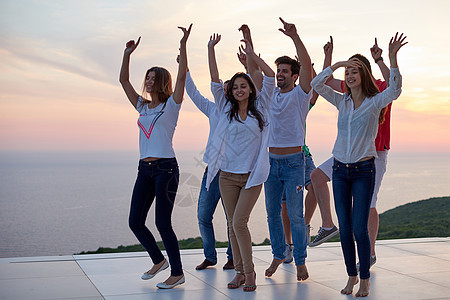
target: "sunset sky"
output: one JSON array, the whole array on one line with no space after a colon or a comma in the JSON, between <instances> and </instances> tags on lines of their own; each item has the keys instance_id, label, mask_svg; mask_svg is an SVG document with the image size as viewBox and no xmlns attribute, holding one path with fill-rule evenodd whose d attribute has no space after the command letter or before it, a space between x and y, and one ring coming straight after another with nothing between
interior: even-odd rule
<instances>
[{"instance_id":1,"label":"sunset sky","mask_svg":"<svg viewBox=\"0 0 450 300\"><path fill-rule=\"evenodd\" d=\"M126 41L142 36L141 44L131 57L131 81L136 90L140 90L145 70L154 65L167 67L175 80L177 67L176 58L182 32L176 27L194 24L188 43L188 60L192 75L200 91L206 96L211 96L206 47L210 35L215 32L222 34L222 40L216 48L221 79L227 79L242 68L236 58L241 33L237 29L245 22L252 31L255 50L271 67L278 56L296 54L292 40L281 33L279 17L296 24L299 34L307 48L317 71L321 69L324 57L322 48L332 34L334 41L333 61L344 60L358 52L370 58L376 79L382 76L371 57L369 49L377 38L388 65L388 41L397 31L406 33L408 44L399 51L398 60L403 79L403 92L392 108L392 148L401 151L450 152L450 19L448 15L450 4L449 0L409 1L330 1L326 0L312 1L179 1L61 0L57 1L1 0L0 5L0 150L28 150L32 151L65 150L130 150L138 148L137 113L128 101L117 80ZM174 141L175 151L203 149L209 132L207 118L199 112L186 95L180 115ZM307 120L307 143L313 151L331 151L336 135L337 110L320 97L318 103L311 111ZM343 79L343 70L338 70L334 76Z\"/></svg>"}]
</instances>

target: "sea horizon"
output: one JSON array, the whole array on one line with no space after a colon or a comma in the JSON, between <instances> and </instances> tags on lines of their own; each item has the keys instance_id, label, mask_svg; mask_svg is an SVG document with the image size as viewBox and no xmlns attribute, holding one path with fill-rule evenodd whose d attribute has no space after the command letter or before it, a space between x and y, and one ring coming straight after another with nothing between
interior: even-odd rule
<instances>
[{"instance_id":1,"label":"sea horizon","mask_svg":"<svg viewBox=\"0 0 450 300\"><path fill-rule=\"evenodd\" d=\"M128 212L131 194L137 172L138 151L0 151L0 202L2 208L0 214L0 257L14 257L60 255L69 255L85 251L93 251L101 247L116 247L120 245L130 245L139 243L128 227ZM380 213L403 204L425 199L450 195L450 176L448 171L450 167L450 153L404 153L392 151L388 157L388 166L379 195L377 208ZM180 184L172 219L178 239L183 239L200 236L198 228L196 210L199 188L205 165L202 161L202 151L175 151L180 169ZM266 218L263 191L250 217L249 226L253 241L259 243L269 236ZM226 221L222 207L219 205L214 216L214 222L217 241L226 241ZM154 225L154 207L149 212L147 224L157 240L161 240ZM324 152L317 152L312 155L317 167L332 154ZM317 209L311 224L315 235L320 225L320 216ZM336 220L333 206L333 218Z\"/></svg>"}]
</instances>

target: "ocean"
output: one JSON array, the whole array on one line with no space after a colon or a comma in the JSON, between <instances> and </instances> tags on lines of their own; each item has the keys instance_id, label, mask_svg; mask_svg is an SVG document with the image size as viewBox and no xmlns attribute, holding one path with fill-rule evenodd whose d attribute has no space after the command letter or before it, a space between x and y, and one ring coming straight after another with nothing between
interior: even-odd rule
<instances>
[{"instance_id":1,"label":"ocean","mask_svg":"<svg viewBox=\"0 0 450 300\"><path fill-rule=\"evenodd\" d=\"M126 152L0 152L0 257L18 257L60 255L69 255L102 247L137 244L138 242L128 227L128 213L131 194L137 172L138 153L134 151ZM450 154L399 153L392 150L388 158L388 168L379 195L377 208L380 213L406 203L429 198L450 195ZM196 208L200 184L204 169L201 151L177 152L177 157L180 168L180 184L173 215L173 227L179 239L200 236L197 223ZM269 237L264 202L264 193L262 193L252 213L249 225L253 241L259 243ZM219 204L214 217L216 240L226 241L226 222L222 208ZM150 211L147 223L158 241L160 238L154 225L154 206ZM320 227L320 216L317 210L311 223L314 235ZM329 153L314 153L314 160L317 166L329 157Z\"/></svg>"}]
</instances>

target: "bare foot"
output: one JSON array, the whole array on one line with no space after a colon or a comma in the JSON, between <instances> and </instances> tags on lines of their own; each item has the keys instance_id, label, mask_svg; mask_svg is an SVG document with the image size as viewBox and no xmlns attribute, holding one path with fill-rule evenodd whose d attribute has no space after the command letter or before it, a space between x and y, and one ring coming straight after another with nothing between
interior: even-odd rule
<instances>
[{"instance_id":1,"label":"bare foot","mask_svg":"<svg viewBox=\"0 0 450 300\"><path fill-rule=\"evenodd\" d=\"M299 281L303 281L309 278L309 275L305 264L301 265L298 265L296 266L297 270L297 280Z\"/></svg>"},{"instance_id":2,"label":"bare foot","mask_svg":"<svg viewBox=\"0 0 450 300\"><path fill-rule=\"evenodd\" d=\"M182 275L176 276L171 276L163 282L166 283L167 285L171 285L174 284L184 276L183 273Z\"/></svg>"},{"instance_id":3,"label":"bare foot","mask_svg":"<svg viewBox=\"0 0 450 300\"><path fill-rule=\"evenodd\" d=\"M352 294L354 285L356 285L358 282L359 281L357 276L349 276L347 284L345 288L341 290L341 294L344 294L348 295Z\"/></svg>"},{"instance_id":4,"label":"bare foot","mask_svg":"<svg viewBox=\"0 0 450 300\"><path fill-rule=\"evenodd\" d=\"M281 260L277 259L273 259L271 264L267 270L266 268L265 275L265 276L270 277L275 273L279 265L285 261L285 259Z\"/></svg>"},{"instance_id":5,"label":"bare foot","mask_svg":"<svg viewBox=\"0 0 450 300\"><path fill-rule=\"evenodd\" d=\"M369 279L362 279L360 283L360 287L358 291L355 295L357 297L365 297L369 295L369 291L370 283Z\"/></svg>"}]
</instances>

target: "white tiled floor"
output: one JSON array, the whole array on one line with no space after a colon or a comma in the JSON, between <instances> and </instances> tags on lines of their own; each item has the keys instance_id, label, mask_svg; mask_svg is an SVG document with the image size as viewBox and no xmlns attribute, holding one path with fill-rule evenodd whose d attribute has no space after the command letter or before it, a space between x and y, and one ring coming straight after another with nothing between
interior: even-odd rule
<instances>
[{"instance_id":1,"label":"white tiled floor","mask_svg":"<svg viewBox=\"0 0 450 300\"><path fill-rule=\"evenodd\" d=\"M157 282L164 281L169 274L168 270L159 274L152 280L144 281L140 279L141 273L151 267L151 262L146 253L130 253L53 257L9 258L0 259L0 299L106 299L110 300L169 299L203 300L218 299L309 299L351 299L355 296L342 296L339 292L346 282L346 275L339 243L328 243L308 250L307 266L311 277L306 282L296 282L294 264L282 264L271 278L264 277L264 272L272 260L270 246L254 247L254 262L257 275L257 289L255 293L244 293L241 289L233 290L227 289L226 284L234 275L234 271L223 271L221 267L225 262L225 249L219 249L219 262L217 266L200 271L195 271L195 266L203 260L202 250L182 250L183 266L186 278L186 283L171 290L160 290L155 287ZM365 299L450 299L450 238L430 238L380 241L377 242L377 262L371 270L371 286L370 295Z\"/></svg>"}]
</instances>

